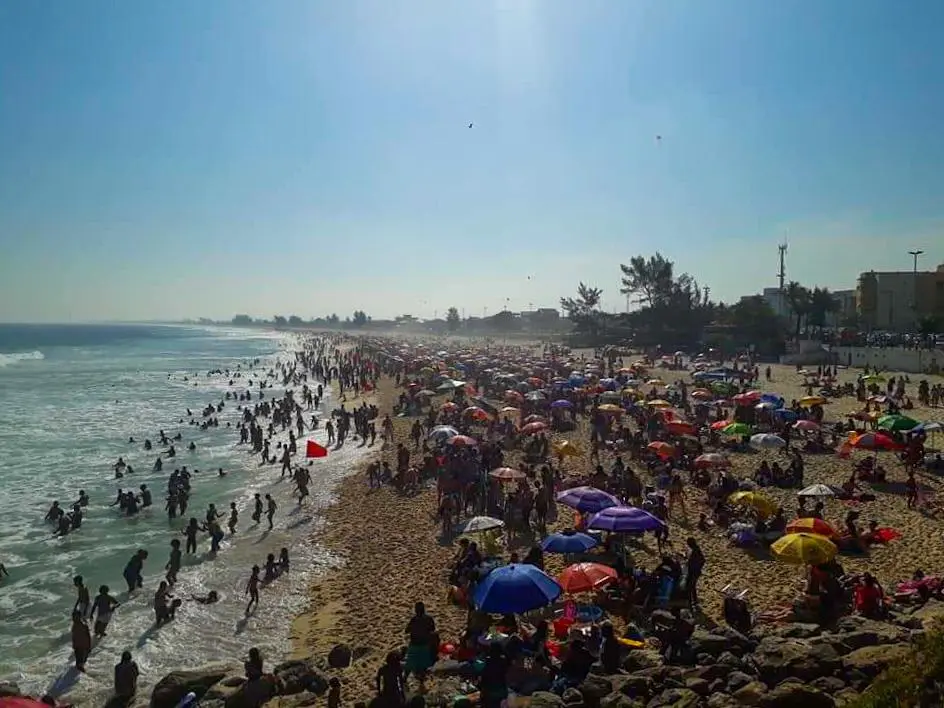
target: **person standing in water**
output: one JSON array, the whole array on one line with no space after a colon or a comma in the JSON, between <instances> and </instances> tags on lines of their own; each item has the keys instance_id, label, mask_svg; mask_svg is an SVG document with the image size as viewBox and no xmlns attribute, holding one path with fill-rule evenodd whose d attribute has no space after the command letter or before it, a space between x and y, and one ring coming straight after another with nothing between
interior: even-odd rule
<instances>
[{"instance_id":1,"label":"person standing in water","mask_svg":"<svg viewBox=\"0 0 944 708\"><path fill-rule=\"evenodd\" d=\"M109 594L109 586L103 585L99 589L99 593L96 597L90 613L90 618L95 618L94 627L94 633L96 637L102 637L106 636L106 630L115 609L121 605L117 600Z\"/></svg>"},{"instance_id":2,"label":"person standing in water","mask_svg":"<svg viewBox=\"0 0 944 708\"><path fill-rule=\"evenodd\" d=\"M273 519L278 506L270 494L266 494L265 497L267 501L266 515L268 523L268 529L271 530L273 529Z\"/></svg>"},{"instance_id":3,"label":"person standing in water","mask_svg":"<svg viewBox=\"0 0 944 708\"><path fill-rule=\"evenodd\" d=\"M173 539L170 543L172 548L168 562L165 568L167 571L165 578L168 583L172 585L176 583L177 579L177 575L180 569L182 561L182 554L180 548L180 543L179 539Z\"/></svg>"},{"instance_id":4,"label":"person standing in water","mask_svg":"<svg viewBox=\"0 0 944 708\"><path fill-rule=\"evenodd\" d=\"M91 605L90 594L88 588L84 583L83 576L74 576L73 583L76 589L77 597L76 602L73 608L73 612L79 612L83 619L88 617Z\"/></svg>"},{"instance_id":5,"label":"person standing in water","mask_svg":"<svg viewBox=\"0 0 944 708\"><path fill-rule=\"evenodd\" d=\"M259 591L260 577L259 579L260 569L258 565L254 565L252 568L250 579L248 580L245 593L251 598L245 610L245 615L248 617L253 608L257 606L259 602Z\"/></svg>"},{"instance_id":6,"label":"person standing in water","mask_svg":"<svg viewBox=\"0 0 944 708\"><path fill-rule=\"evenodd\" d=\"M132 557L127 564L123 572L123 576L127 584L129 593L139 588L143 587L143 582L142 573L144 561L148 557L148 552L143 549L139 549Z\"/></svg>"},{"instance_id":7,"label":"person standing in water","mask_svg":"<svg viewBox=\"0 0 944 708\"><path fill-rule=\"evenodd\" d=\"M84 618L80 612L76 610L72 614L71 639L75 662L75 669L84 673L86 662L90 654L92 646L92 640L89 628Z\"/></svg>"},{"instance_id":8,"label":"person standing in water","mask_svg":"<svg viewBox=\"0 0 944 708\"><path fill-rule=\"evenodd\" d=\"M253 513L251 517L253 521L257 524L260 522L263 511L263 504L260 493L256 493L254 496L254 509Z\"/></svg>"}]
</instances>

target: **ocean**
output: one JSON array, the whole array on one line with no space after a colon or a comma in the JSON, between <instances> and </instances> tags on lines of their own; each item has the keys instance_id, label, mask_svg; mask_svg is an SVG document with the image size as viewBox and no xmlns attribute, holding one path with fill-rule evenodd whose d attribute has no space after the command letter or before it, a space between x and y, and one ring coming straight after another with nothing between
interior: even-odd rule
<instances>
[{"instance_id":1,"label":"ocean","mask_svg":"<svg viewBox=\"0 0 944 708\"><path fill-rule=\"evenodd\" d=\"M111 694L113 667L123 650L131 651L141 670L140 690L146 690L172 669L243 658L250 646L259 646L268 662L290 654L289 630L293 617L305 608L311 577L338 562L313 540L319 521L318 510L331 502L333 486L365 452L351 444L310 466L313 482L308 503L299 507L291 494L294 485L279 478L279 465L264 465L237 443L238 402L226 401L216 429L189 425L188 407L199 422L203 407L223 401L226 391L245 391L246 377L230 387L228 376L208 375L211 370L245 370L256 359L255 378L280 358L292 358L292 336L279 333L231 328L134 325L0 325L0 559L10 574L0 582L0 680L13 680L25 691L67 696L79 706L99 705ZM222 600L214 606L185 601L173 622L154 630L152 596L164 573L172 538L179 538L185 519L169 520L163 508L169 472L182 464L195 471L188 514L202 520L209 502L225 513L234 500L241 514L237 535L226 537L221 552L212 559L207 537L202 533L198 555L186 557L174 594L183 600L216 589ZM71 669L70 614L75 598L72 577L82 575L93 596L104 583L121 603L103 639L95 645L84 676ZM292 558L292 570L264 589L259 610L246 620L244 589L251 567L286 546ZM68 509L82 488L92 498L80 529L60 539L43 519L53 499ZM118 488L136 488L146 483L154 495L154 506L130 518L111 506ZM279 507L271 533L251 522L251 501L255 492L272 493ZM150 551L144 569L144 588L128 597L121 571L132 554L140 548ZM153 472L160 428L169 436L182 432L175 460L165 460L163 471ZM135 471L116 481L113 466L120 455ZM325 416L334 406L328 388L319 410ZM314 439L324 443L323 427L299 441ZM145 437L155 443L152 452L142 449ZM282 395L279 387L266 390L267 398Z\"/></svg>"}]
</instances>

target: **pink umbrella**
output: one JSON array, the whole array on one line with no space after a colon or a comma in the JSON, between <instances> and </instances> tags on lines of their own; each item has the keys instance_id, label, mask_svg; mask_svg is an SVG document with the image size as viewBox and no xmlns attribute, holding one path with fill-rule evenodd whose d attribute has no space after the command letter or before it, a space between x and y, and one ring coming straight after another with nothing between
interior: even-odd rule
<instances>
[{"instance_id":1,"label":"pink umbrella","mask_svg":"<svg viewBox=\"0 0 944 708\"><path fill-rule=\"evenodd\" d=\"M471 446L475 446L479 443L473 438L465 435L458 435L451 438L448 442L448 444L460 447Z\"/></svg>"},{"instance_id":2,"label":"pink umbrella","mask_svg":"<svg viewBox=\"0 0 944 708\"><path fill-rule=\"evenodd\" d=\"M792 427L797 430L804 432L815 432L820 430L820 426L813 421L809 420L798 420Z\"/></svg>"}]
</instances>

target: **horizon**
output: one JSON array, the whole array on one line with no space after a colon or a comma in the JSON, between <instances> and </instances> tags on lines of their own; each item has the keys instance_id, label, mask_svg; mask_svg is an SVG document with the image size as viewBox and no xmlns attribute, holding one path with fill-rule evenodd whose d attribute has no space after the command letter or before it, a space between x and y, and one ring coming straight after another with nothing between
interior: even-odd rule
<instances>
[{"instance_id":1,"label":"horizon","mask_svg":"<svg viewBox=\"0 0 944 708\"><path fill-rule=\"evenodd\" d=\"M912 271L911 249L922 249L919 271L943 265L944 99L933 89L944 70L944 51L936 37L944 5L917 0L904 12L887 1L862 0L852 13L840 3L794 0L774 5L741 0L558 4L527 0L478 3L358 0L343 4L285 0L274 14L265 2L122 4L86 0L64 5L17 3L0 6L0 74L5 100L0 116L0 319L11 323L150 322L204 317L223 321L240 312L297 314L304 319L363 310L378 320L408 313L425 320L454 306L475 313L555 307L582 282L603 289L602 310L624 312L618 264L659 251L711 290L712 299L729 303L776 285L777 245L787 242L787 279L836 291L854 289L861 271Z\"/></svg>"}]
</instances>

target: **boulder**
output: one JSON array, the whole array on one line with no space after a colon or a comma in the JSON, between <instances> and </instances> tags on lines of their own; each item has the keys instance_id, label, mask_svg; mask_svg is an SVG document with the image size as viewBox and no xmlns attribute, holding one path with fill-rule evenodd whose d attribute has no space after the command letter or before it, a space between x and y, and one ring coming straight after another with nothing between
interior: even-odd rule
<instances>
[{"instance_id":1,"label":"boulder","mask_svg":"<svg viewBox=\"0 0 944 708\"><path fill-rule=\"evenodd\" d=\"M649 676L636 674L625 677L614 678L614 686L618 686L619 691L631 699L648 700L654 692L655 686L655 681Z\"/></svg>"},{"instance_id":2,"label":"boulder","mask_svg":"<svg viewBox=\"0 0 944 708\"><path fill-rule=\"evenodd\" d=\"M0 697L17 697L22 695L19 686L14 682L4 681L0 681Z\"/></svg>"},{"instance_id":3,"label":"boulder","mask_svg":"<svg viewBox=\"0 0 944 708\"><path fill-rule=\"evenodd\" d=\"M715 634L699 628L694 631L689 641L691 647L695 654L699 654L703 653L712 656L718 656L725 651L730 649L731 643L728 638L720 634Z\"/></svg>"},{"instance_id":4,"label":"boulder","mask_svg":"<svg viewBox=\"0 0 944 708\"><path fill-rule=\"evenodd\" d=\"M764 683L754 680L743 686L732 693L733 697L738 705L749 706L758 706L768 687Z\"/></svg>"},{"instance_id":5,"label":"boulder","mask_svg":"<svg viewBox=\"0 0 944 708\"><path fill-rule=\"evenodd\" d=\"M695 708L699 705L701 700L699 696L691 690L683 688L671 688L661 692L647 703L647 708Z\"/></svg>"},{"instance_id":6,"label":"boulder","mask_svg":"<svg viewBox=\"0 0 944 708\"><path fill-rule=\"evenodd\" d=\"M198 699L202 698L212 686L225 678L229 675L237 673L241 668L233 665L217 664L191 670L175 671L167 675L156 684L151 694L150 703L150 708L174 708L181 699L191 692L195 693Z\"/></svg>"},{"instance_id":7,"label":"boulder","mask_svg":"<svg viewBox=\"0 0 944 708\"><path fill-rule=\"evenodd\" d=\"M770 686L776 685L788 677L795 677L804 681L809 681L822 676L830 675L841 666L839 654L830 644L812 644L809 640L785 639L766 637L750 657L755 665L762 680Z\"/></svg>"},{"instance_id":8,"label":"boulder","mask_svg":"<svg viewBox=\"0 0 944 708\"><path fill-rule=\"evenodd\" d=\"M329 652L327 656L327 662L330 667L334 669L339 669L349 667L352 661L353 653L350 647L345 644L337 644Z\"/></svg>"},{"instance_id":9,"label":"boulder","mask_svg":"<svg viewBox=\"0 0 944 708\"><path fill-rule=\"evenodd\" d=\"M267 674L258 680L245 682L225 700L225 708L259 708L280 693L280 683L273 674Z\"/></svg>"},{"instance_id":10,"label":"boulder","mask_svg":"<svg viewBox=\"0 0 944 708\"><path fill-rule=\"evenodd\" d=\"M921 623L921 627L928 628L933 624L941 622L944 618L944 601L930 599L924 605L912 613L911 618Z\"/></svg>"},{"instance_id":11,"label":"boulder","mask_svg":"<svg viewBox=\"0 0 944 708\"><path fill-rule=\"evenodd\" d=\"M818 690L807 684L796 682L785 682L759 698L758 708L834 708L835 702L831 696Z\"/></svg>"},{"instance_id":12,"label":"boulder","mask_svg":"<svg viewBox=\"0 0 944 708\"><path fill-rule=\"evenodd\" d=\"M301 660L292 660L281 663L274 668L273 672L282 684L281 694L291 695L307 691L320 696L328 691L328 679L311 661Z\"/></svg>"},{"instance_id":13,"label":"boulder","mask_svg":"<svg viewBox=\"0 0 944 708\"><path fill-rule=\"evenodd\" d=\"M846 688L844 681L837 677L831 676L829 677L820 677L811 682L811 686L825 693L832 695Z\"/></svg>"},{"instance_id":14,"label":"boulder","mask_svg":"<svg viewBox=\"0 0 944 708\"><path fill-rule=\"evenodd\" d=\"M654 650L646 649L644 650L634 650L629 652L622 664L623 669L629 673L633 673L643 669L647 669L655 667L660 667L664 665L664 659L661 653Z\"/></svg>"},{"instance_id":15,"label":"boulder","mask_svg":"<svg viewBox=\"0 0 944 708\"><path fill-rule=\"evenodd\" d=\"M743 669L744 663L742 659L734 654L726 651L719 656L717 660L717 664L732 668L733 669Z\"/></svg>"},{"instance_id":16,"label":"boulder","mask_svg":"<svg viewBox=\"0 0 944 708\"><path fill-rule=\"evenodd\" d=\"M871 678L875 677L889 666L906 660L911 654L910 646L903 644L889 644L891 645L868 646L862 647L843 657L842 662L843 667L847 672L854 671L860 672Z\"/></svg>"},{"instance_id":17,"label":"boulder","mask_svg":"<svg viewBox=\"0 0 944 708\"><path fill-rule=\"evenodd\" d=\"M542 691L532 693L530 704L531 708L563 708L564 704L563 699L554 693Z\"/></svg>"},{"instance_id":18,"label":"boulder","mask_svg":"<svg viewBox=\"0 0 944 708\"><path fill-rule=\"evenodd\" d=\"M732 671L732 667L722 664L712 664L710 665L702 665L686 670L683 675L686 680L693 678L704 680L709 683L717 679L726 679Z\"/></svg>"},{"instance_id":19,"label":"boulder","mask_svg":"<svg viewBox=\"0 0 944 708\"><path fill-rule=\"evenodd\" d=\"M644 708L644 704L629 697L621 693L613 693L601 699L600 708Z\"/></svg>"},{"instance_id":20,"label":"boulder","mask_svg":"<svg viewBox=\"0 0 944 708\"><path fill-rule=\"evenodd\" d=\"M566 688L562 696L565 707L575 708L584 706L584 702L583 695L575 688Z\"/></svg>"},{"instance_id":21,"label":"boulder","mask_svg":"<svg viewBox=\"0 0 944 708\"><path fill-rule=\"evenodd\" d=\"M821 633L821 628L818 624L804 623L790 623L776 628L775 632L775 636L786 638L809 639L818 635Z\"/></svg>"},{"instance_id":22,"label":"boulder","mask_svg":"<svg viewBox=\"0 0 944 708\"><path fill-rule=\"evenodd\" d=\"M591 674L582 682L578 688L585 703L592 706L597 705L603 697L610 695L614 689L612 681L605 677Z\"/></svg>"},{"instance_id":23,"label":"boulder","mask_svg":"<svg viewBox=\"0 0 944 708\"><path fill-rule=\"evenodd\" d=\"M755 680L752 676L740 671L735 671L728 675L727 684L727 688L728 692L733 694L739 689Z\"/></svg>"},{"instance_id":24,"label":"boulder","mask_svg":"<svg viewBox=\"0 0 944 708\"><path fill-rule=\"evenodd\" d=\"M841 707L852 703L856 701L860 698L860 694L852 688L847 687L842 690L834 694L833 697L837 707L841 708Z\"/></svg>"},{"instance_id":25,"label":"boulder","mask_svg":"<svg viewBox=\"0 0 944 708\"><path fill-rule=\"evenodd\" d=\"M690 677L685 680L685 687L700 696L706 696L710 694L710 685L708 681L702 678L694 677Z\"/></svg>"},{"instance_id":26,"label":"boulder","mask_svg":"<svg viewBox=\"0 0 944 708\"><path fill-rule=\"evenodd\" d=\"M227 698L238 690L245 682L245 677L241 675L232 675L224 678L209 688L200 701L202 707L203 703L207 702L220 701L224 702Z\"/></svg>"},{"instance_id":27,"label":"boulder","mask_svg":"<svg viewBox=\"0 0 944 708\"><path fill-rule=\"evenodd\" d=\"M738 708L738 704L732 696L723 692L713 692L707 703L708 708Z\"/></svg>"}]
</instances>

